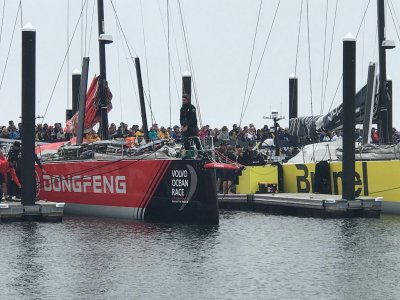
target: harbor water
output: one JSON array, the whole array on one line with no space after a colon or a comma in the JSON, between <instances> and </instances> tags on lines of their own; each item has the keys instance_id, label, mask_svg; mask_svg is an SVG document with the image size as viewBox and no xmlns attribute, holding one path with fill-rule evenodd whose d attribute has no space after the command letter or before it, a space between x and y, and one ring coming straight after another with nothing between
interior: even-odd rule
<instances>
[{"instance_id":1,"label":"harbor water","mask_svg":"<svg viewBox=\"0 0 400 300\"><path fill-rule=\"evenodd\" d=\"M65 216L62 223L0 223L0 243L1 247L0 274L1 299L400 299L400 217L383 215L380 219L323 219L280 216L257 213L224 211L220 217L220 226L204 226L165 224L154 224L116 220Z\"/></svg>"}]
</instances>

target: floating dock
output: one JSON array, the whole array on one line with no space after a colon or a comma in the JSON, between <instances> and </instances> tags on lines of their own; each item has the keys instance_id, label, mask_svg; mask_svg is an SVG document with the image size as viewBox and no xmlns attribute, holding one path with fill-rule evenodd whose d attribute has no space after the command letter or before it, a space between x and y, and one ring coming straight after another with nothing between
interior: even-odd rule
<instances>
[{"instance_id":1,"label":"floating dock","mask_svg":"<svg viewBox=\"0 0 400 300\"><path fill-rule=\"evenodd\" d=\"M292 215L297 216L330 218L353 217L379 218L381 213L383 198L360 197L355 200L345 200L339 195L295 193L275 193L273 194L218 194L218 200L220 209L237 210L263 212L274 214Z\"/></svg>"},{"instance_id":2,"label":"floating dock","mask_svg":"<svg viewBox=\"0 0 400 300\"><path fill-rule=\"evenodd\" d=\"M63 214L65 203L50 202L41 200L35 202L35 205L24 205L17 201L6 201L0 202L0 222L13 221L37 221L54 222L58 222L62 221Z\"/></svg>"}]
</instances>

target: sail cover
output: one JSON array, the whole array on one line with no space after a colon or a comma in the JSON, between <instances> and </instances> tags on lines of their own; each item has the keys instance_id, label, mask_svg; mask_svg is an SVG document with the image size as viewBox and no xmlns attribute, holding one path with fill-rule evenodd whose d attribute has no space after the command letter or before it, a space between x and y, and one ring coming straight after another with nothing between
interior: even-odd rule
<instances>
[{"instance_id":1,"label":"sail cover","mask_svg":"<svg viewBox=\"0 0 400 300\"><path fill-rule=\"evenodd\" d=\"M100 95L99 84L100 76L95 76L92 81L86 95L85 119L84 120L84 132L86 133L90 132L95 125L99 122L101 118L100 103ZM70 133L76 134L76 130L78 125L79 112L76 112L71 119L66 122L65 132ZM106 84L105 89L107 109L108 113L112 108L112 104L111 102L112 98L112 94L110 90Z\"/></svg>"},{"instance_id":2,"label":"sail cover","mask_svg":"<svg viewBox=\"0 0 400 300\"><path fill-rule=\"evenodd\" d=\"M322 131L326 132L336 130L341 128L343 124L343 104L341 104L329 112L328 114L320 116L310 116L294 118L290 119L289 124L289 134L294 136L303 137L311 137L317 131ZM366 105L367 91L367 84L356 94L355 103L355 116L357 124L363 124ZM377 96L374 100L374 106L373 119L376 123L376 118Z\"/></svg>"}]
</instances>

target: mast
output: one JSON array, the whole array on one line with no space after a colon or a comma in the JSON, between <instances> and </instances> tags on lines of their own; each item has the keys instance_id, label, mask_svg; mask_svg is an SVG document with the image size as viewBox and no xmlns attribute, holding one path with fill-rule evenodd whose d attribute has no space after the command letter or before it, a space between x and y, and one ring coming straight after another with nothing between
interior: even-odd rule
<instances>
[{"instance_id":1,"label":"mast","mask_svg":"<svg viewBox=\"0 0 400 300\"><path fill-rule=\"evenodd\" d=\"M387 87L386 60L386 49L391 49L395 47L393 41L386 40L385 33L385 0L377 0L378 29L379 66L379 70L378 113L378 126L380 141L381 143L386 144L391 143L392 139L392 126L391 122L392 118L392 111L388 109L392 107L388 102Z\"/></svg>"},{"instance_id":2,"label":"mast","mask_svg":"<svg viewBox=\"0 0 400 300\"><path fill-rule=\"evenodd\" d=\"M103 0L97 0L98 10L98 22L99 44L99 50L100 72L99 86L100 96L100 100L101 122L100 124L101 128L101 136L103 140L107 140L109 138L108 131L108 115L106 99L105 88L107 83L106 78L106 71L105 48L105 44L112 43L112 37L104 34L104 9Z\"/></svg>"}]
</instances>

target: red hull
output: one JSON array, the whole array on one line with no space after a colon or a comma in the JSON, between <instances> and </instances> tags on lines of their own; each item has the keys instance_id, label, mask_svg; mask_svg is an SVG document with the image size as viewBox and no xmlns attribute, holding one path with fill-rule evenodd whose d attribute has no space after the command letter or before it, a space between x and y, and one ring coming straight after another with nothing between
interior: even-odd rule
<instances>
[{"instance_id":1,"label":"red hull","mask_svg":"<svg viewBox=\"0 0 400 300\"><path fill-rule=\"evenodd\" d=\"M107 216L107 208L110 212L110 217L116 217L111 212L118 208L131 209L134 219L159 222L171 222L206 223L214 224L218 222L218 213L217 196L215 186L215 178L213 170L205 170L201 161L165 160L128 160L103 161L95 160L51 162L44 165L45 175L37 168L38 198L46 200L66 203L66 209L68 213L68 206L92 208L94 212L103 209L99 216Z\"/></svg>"}]
</instances>

